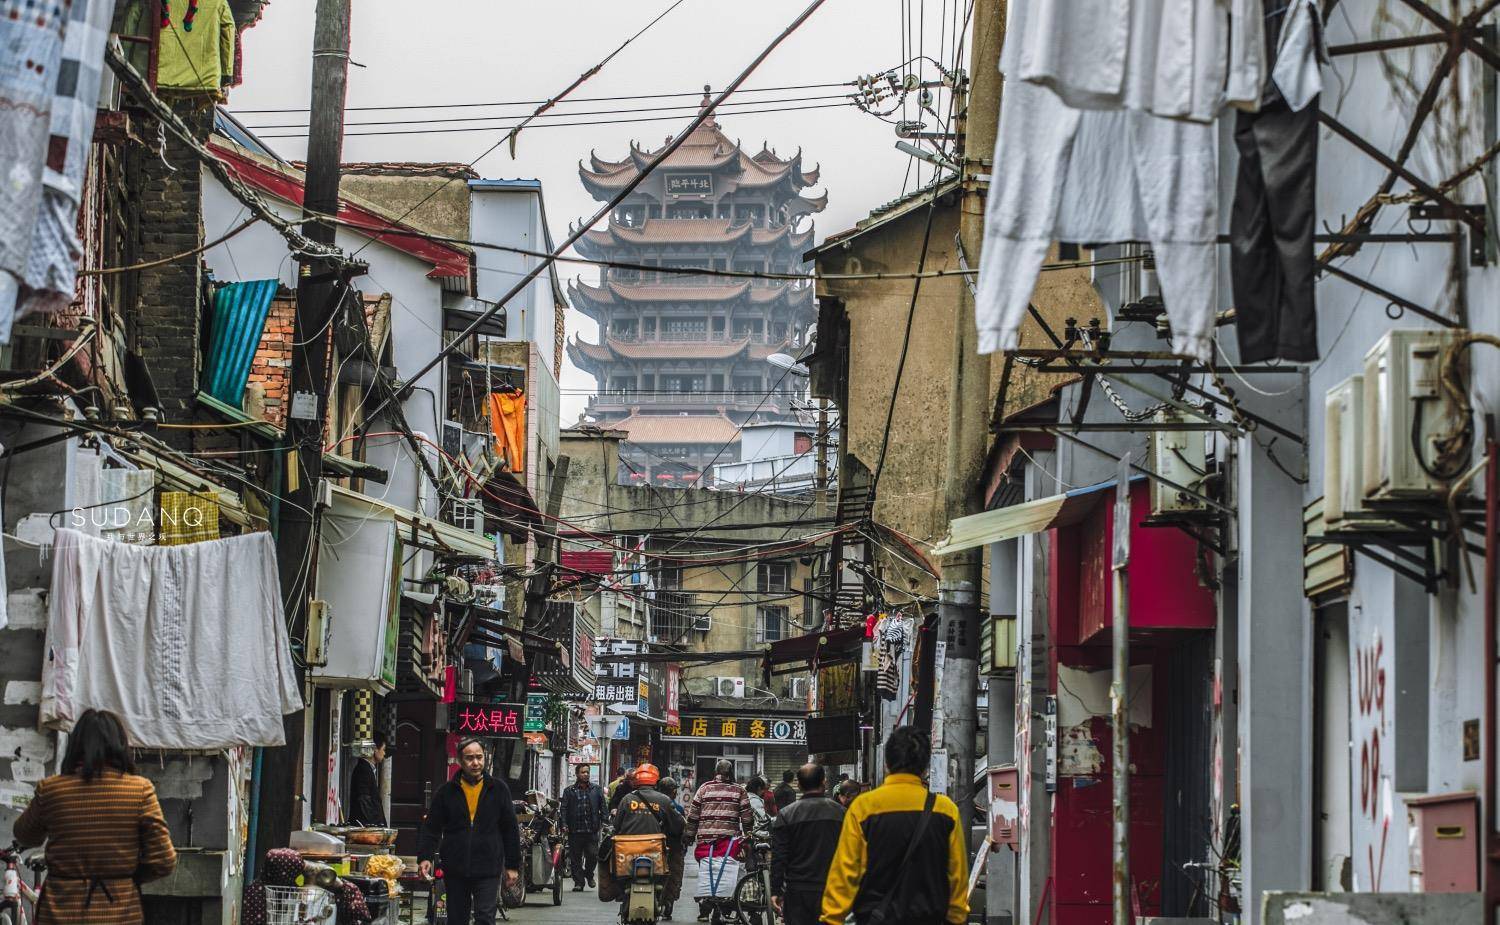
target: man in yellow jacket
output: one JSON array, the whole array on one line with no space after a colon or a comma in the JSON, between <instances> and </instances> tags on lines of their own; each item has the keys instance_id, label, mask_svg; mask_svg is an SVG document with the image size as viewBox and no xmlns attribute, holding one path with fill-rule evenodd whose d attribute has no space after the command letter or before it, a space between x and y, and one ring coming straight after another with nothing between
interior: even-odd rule
<instances>
[{"instance_id":1,"label":"man in yellow jacket","mask_svg":"<svg viewBox=\"0 0 1500 925\"><path fill-rule=\"evenodd\" d=\"M823 895L821 921L826 925L842 925L851 913L858 925L963 925L968 915L966 840L956 806L947 796L929 793L922 776L928 769L930 753L929 737L910 725L894 729L885 747L886 778L879 787L856 798L847 811Z\"/></svg>"}]
</instances>

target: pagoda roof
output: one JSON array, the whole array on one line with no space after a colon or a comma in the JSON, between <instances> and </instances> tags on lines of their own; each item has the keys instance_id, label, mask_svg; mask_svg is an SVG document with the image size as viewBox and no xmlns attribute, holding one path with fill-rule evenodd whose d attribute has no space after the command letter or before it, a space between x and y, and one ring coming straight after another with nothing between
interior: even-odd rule
<instances>
[{"instance_id":1,"label":"pagoda roof","mask_svg":"<svg viewBox=\"0 0 1500 925\"><path fill-rule=\"evenodd\" d=\"M661 247L675 245L715 245L732 247L747 244L759 247L781 245L799 253L810 244L814 233L811 226L800 232L794 232L790 223L774 227L757 227L746 221L737 223L727 218L708 219L649 219L636 226L623 225L612 219L605 227L587 232L578 242L580 254L592 258L604 257L617 248ZM798 209L796 215L806 214L806 210Z\"/></svg>"},{"instance_id":2,"label":"pagoda roof","mask_svg":"<svg viewBox=\"0 0 1500 925\"><path fill-rule=\"evenodd\" d=\"M740 428L724 414L683 415L679 414L646 415L635 413L625 418L607 425L612 429L627 431L627 441L638 444L681 444L704 443L722 445L738 440Z\"/></svg>"},{"instance_id":3,"label":"pagoda roof","mask_svg":"<svg viewBox=\"0 0 1500 925\"><path fill-rule=\"evenodd\" d=\"M711 360L732 359L744 353L748 347L757 358L777 352L783 345L750 345L750 338L745 337L729 341L710 342L646 341L624 341L611 337L598 344L590 343L575 336L568 344L569 355L580 368L590 372L598 371L600 364L622 360L669 359L696 360Z\"/></svg>"},{"instance_id":4,"label":"pagoda roof","mask_svg":"<svg viewBox=\"0 0 1500 925\"><path fill-rule=\"evenodd\" d=\"M817 167L809 171L802 170L802 155L800 149L791 159L782 159L763 144L762 150L753 156L747 153L721 130L716 119L712 115L688 135L683 144L660 165L665 169L723 170L736 174L740 187L763 187L789 181L795 191L817 183L820 173ZM582 181L592 192L610 194L623 187L647 167L651 160L672 141L669 136L659 148L646 149L632 142L626 159L619 161L604 160L591 151L588 168L580 162L579 168ZM701 105L707 106L709 98L706 93Z\"/></svg>"},{"instance_id":5,"label":"pagoda roof","mask_svg":"<svg viewBox=\"0 0 1500 925\"><path fill-rule=\"evenodd\" d=\"M598 286L576 280L569 287L577 306L587 313L595 306L650 302L728 302L748 296L749 303L755 305L767 305L776 303L793 291L790 284L754 286L748 281L736 282L727 279L722 285L689 286L656 284L632 284L610 281Z\"/></svg>"}]
</instances>

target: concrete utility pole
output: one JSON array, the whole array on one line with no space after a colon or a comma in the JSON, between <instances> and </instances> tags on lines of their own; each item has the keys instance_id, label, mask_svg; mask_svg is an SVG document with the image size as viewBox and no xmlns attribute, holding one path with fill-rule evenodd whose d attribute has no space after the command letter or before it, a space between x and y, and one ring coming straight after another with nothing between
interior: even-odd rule
<instances>
[{"instance_id":1,"label":"concrete utility pole","mask_svg":"<svg viewBox=\"0 0 1500 925\"><path fill-rule=\"evenodd\" d=\"M1129 593L1128 568L1130 549L1131 505L1130 498L1131 454L1128 450L1120 460L1115 489L1116 495L1113 530L1112 581L1113 606L1111 707L1112 711L1113 854L1113 897L1114 925L1131 925L1130 893L1132 889L1129 859Z\"/></svg>"},{"instance_id":2,"label":"concrete utility pole","mask_svg":"<svg viewBox=\"0 0 1500 925\"><path fill-rule=\"evenodd\" d=\"M957 804L965 832L972 824L978 683L979 599L983 583L983 549L972 549L949 556L941 568L945 594L939 638L946 642L943 701L943 745L947 752L949 792ZM958 148L963 168L959 243L970 266L978 266L983 236L985 201L996 143L1001 85L998 63L1005 22L1005 0L976 0L973 13L969 85L958 102ZM989 438L990 365L988 356L978 354L974 299L968 285L962 285L954 319L946 477L945 516L950 520L982 510L980 487Z\"/></svg>"},{"instance_id":3,"label":"concrete utility pole","mask_svg":"<svg viewBox=\"0 0 1500 925\"><path fill-rule=\"evenodd\" d=\"M290 374L293 397L286 431L285 478L277 538L278 564L282 591L294 646L305 637L307 610L315 567L316 506L322 475L322 423L326 414L329 371L321 336L342 301L344 279L340 267L325 260L304 259L300 261ZM303 214L337 214L338 207L350 32L350 0L318 0L314 33L310 123ZM286 746L265 752L260 783L260 812L256 843L259 851L287 845L295 816L301 811L296 796L301 786L304 716L299 712L285 716ZM310 218L303 223L303 234L319 244L334 245L336 226Z\"/></svg>"}]
</instances>

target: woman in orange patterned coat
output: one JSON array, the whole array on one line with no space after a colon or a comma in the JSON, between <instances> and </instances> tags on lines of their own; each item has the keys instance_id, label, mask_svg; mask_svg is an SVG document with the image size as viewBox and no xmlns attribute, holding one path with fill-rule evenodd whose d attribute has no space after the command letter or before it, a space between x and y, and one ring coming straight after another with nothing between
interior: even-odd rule
<instances>
[{"instance_id":1,"label":"woman in orange patterned coat","mask_svg":"<svg viewBox=\"0 0 1500 925\"><path fill-rule=\"evenodd\" d=\"M37 910L36 925L144 925L138 884L168 875L175 868L176 854L151 781L136 775L127 735L119 718L109 712L88 710L80 716L70 736L62 773L39 782L33 801L13 826L16 839L25 846L46 843L48 871Z\"/></svg>"}]
</instances>

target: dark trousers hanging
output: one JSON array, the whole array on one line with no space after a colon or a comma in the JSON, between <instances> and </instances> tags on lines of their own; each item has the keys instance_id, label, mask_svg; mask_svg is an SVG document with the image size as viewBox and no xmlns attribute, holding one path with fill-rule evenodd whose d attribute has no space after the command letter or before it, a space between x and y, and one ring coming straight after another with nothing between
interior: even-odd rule
<instances>
[{"instance_id":1,"label":"dark trousers hanging","mask_svg":"<svg viewBox=\"0 0 1500 925\"><path fill-rule=\"evenodd\" d=\"M1314 288L1316 279L1314 244L1319 102L1316 98L1301 110L1294 113L1272 86L1257 113L1238 112L1234 136L1240 159L1231 219L1231 270L1240 362L1249 363L1278 359L1299 362L1317 360L1318 352Z\"/></svg>"}]
</instances>

